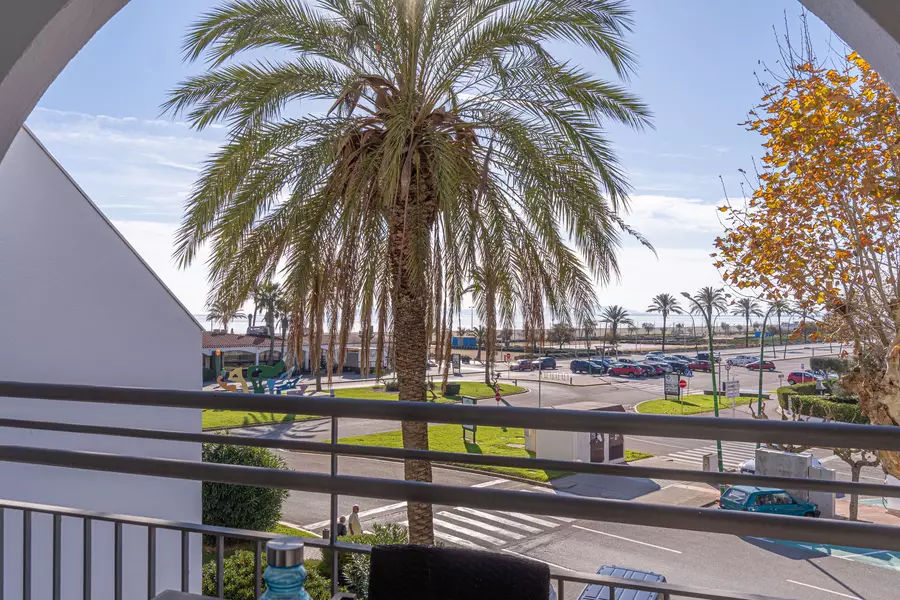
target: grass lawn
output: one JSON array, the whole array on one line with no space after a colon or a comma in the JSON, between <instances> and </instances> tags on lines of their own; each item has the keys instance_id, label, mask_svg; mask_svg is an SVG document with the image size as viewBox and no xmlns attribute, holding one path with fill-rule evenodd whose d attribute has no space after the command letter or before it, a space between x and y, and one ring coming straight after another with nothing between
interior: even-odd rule
<instances>
[{"instance_id":1,"label":"grass lawn","mask_svg":"<svg viewBox=\"0 0 900 600\"><path fill-rule=\"evenodd\" d=\"M276 423L284 423L311 419L320 417L306 415L271 413L204 409L202 415L202 429L249 426Z\"/></svg>"},{"instance_id":2,"label":"grass lawn","mask_svg":"<svg viewBox=\"0 0 900 600\"><path fill-rule=\"evenodd\" d=\"M647 458L653 457L652 454L636 451L630 450L625 450L625 456L626 462L630 462Z\"/></svg>"},{"instance_id":3,"label":"grass lawn","mask_svg":"<svg viewBox=\"0 0 900 600\"><path fill-rule=\"evenodd\" d=\"M209 429L248 426L298 421L319 418L315 416L307 415L204 409L202 416L202 429ZM366 386L368 387L335 388L335 397L380 400L398 400L398 393L383 392L383 386ZM460 401L462 395L480 398L493 398L494 393L491 387L479 382L460 382L460 396L438 396L435 402L448 403ZM509 384L500 384L501 396L525 391L525 388Z\"/></svg>"},{"instance_id":4,"label":"grass lawn","mask_svg":"<svg viewBox=\"0 0 900 600\"><path fill-rule=\"evenodd\" d=\"M509 428L505 431L496 427L478 427L475 444L463 441L461 425L452 425L435 425L429 427L429 445L431 450L462 453L525 457L534 457L534 453L525 450L523 428ZM571 474L570 472L482 465L461 465L474 469L487 472L517 476L535 481L544 482ZM359 445L398 448L402 447L401 431L389 432L342 438L338 439L340 443ZM652 457L652 455L638 452L626 451L626 461Z\"/></svg>"},{"instance_id":5,"label":"grass lawn","mask_svg":"<svg viewBox=\"0 0 900 600\"><path fill-rule=\"evenodd\" d=\"M644 414L681 415L690 415L714 411L714 399L712 395L687 395L678 400L672 400L658 399L642 403L637 406L637 412ZM736 406L745 406L756 399L744 396L734 400ZM732 400L719 396L719 409L723 410L732 406Z\"/></svg>"},{"instance_id":6,"label":"grass lawn","mask_svg":"<svg viewBox=\"0 0 900 600\"><path fill-rule=\"evenodd\" d=\"M394 392L385 392L383 386L370 386L366 387L335 388L335 397L364 399L387 400L398 400L398 394ZM494 398L494 392L491 387L483 383L465 381L460 383L460 395L437 396L436 402L457 402L461 400L461 396L469 396L477 398ZM510 384L500 384L500 391L502 396L525 391L525 388ZM433 398L429 394L429 399Z\"/></svg>"}]
</instances>

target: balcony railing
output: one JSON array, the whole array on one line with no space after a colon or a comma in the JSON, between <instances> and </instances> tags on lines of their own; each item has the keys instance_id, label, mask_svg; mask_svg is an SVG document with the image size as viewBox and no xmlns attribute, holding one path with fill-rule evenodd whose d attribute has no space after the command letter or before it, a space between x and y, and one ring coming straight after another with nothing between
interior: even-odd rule
<instances>
[{"instance_id":1,"label":"balcony railing","mask_svg":"<svg viewBox=\"0 0 900 600\"><path fill-rule=\"evenodd\" d=\"M0 382L0 397L126 405L259 411L319 415L331 418L331 443L245 437L1 418L0 427L183 442L203 442L277 448L331 455L331 474L325 474L0 444L0 460L32 464L190 480L252 485L327 494L331 495L331 523L337 522L337 498L341 495L513 511L599 521L900 551L900 528L874 524L778 516L483 488L461 487L337 474L339 456L374 457L542 469L630 477L661 478L718 485L743 484L900 498L900 486L780 477L417 450L394 449L337 444L341 417L536 428L552 430L652 435L673 438L709 439L900 451L900 435L895 427L657 416L623 413L486 407L314 397L250 395L10 382ZM30 600L33 574L31 562L31 514L53 515L53 599L60 599L60 569L63 519L77 519L83 523L83 568L86 575L91 573L93 522L113 522L115 598L122 598L123 547L122 528L126 525L146 528L148 599L156 594L157 531L181 531L181 587L187 591L190 574L190 535L199 533L216 538L218 597L223 597L224 538L254 540L259 592L260 549L272 534L26 503L0 499L0 542L2 537L3 511L17 511L22 513L22 600ZM640 582L552 568L551 573L562 599L566 584L599 583L616 588L655 591L666 597L743 600L768 598L764 596L671 584ZM308 545L345 552L369 552L368 547L338 542L334 526L329 540L309 539ZM3 596L4 560L9 551L0 543L0 600ZM91 598L91 577L84 577L83 599ZM333 553L332 573L338 572L338 552Z\"/></svg>"}]
</instances>

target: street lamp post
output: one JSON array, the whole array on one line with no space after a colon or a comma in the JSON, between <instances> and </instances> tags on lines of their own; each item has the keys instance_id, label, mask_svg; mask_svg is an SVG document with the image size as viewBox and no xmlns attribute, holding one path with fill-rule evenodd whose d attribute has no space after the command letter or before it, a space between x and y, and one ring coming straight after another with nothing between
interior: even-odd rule
<instances>
[{"instance_id":1,"label":"street lamp post","mask_svg":"<svg viewBox=\"0 0 900 600\"><path fill-rule=\"evenodd\" d=\"M763 375L763 369L762 367L764 358L765 342L766 322L774 307L774 305L772 305L765 314L763 320L760 333L760 343L759 374L757 408L757 414L761 419L762 415L762 397ZM757 449L761 446L757 441Z\"/></svg>"},{"instance_id":2,"label":"street lamp post","mask_svg":"<svg viewBox=\"0 0 900 600\"><path fill-rule=\"evenodd\" d=\"M691 334L693 338L694 336L695 342L695 352L698 352L699 348L698 347L697 341L696 334L695 322L693 316L689 311L687 315L691 318L692 326L692 332Z\"/></svg>"},{"instance_id":3,"label":"street lamp post","mask_svg":"<svg viewBox=\"0 0 900 600\"><path fill-rule=\"evenodd\" d=\"M715 417L719 417L718 386L716 379L716 374L711 316L712 307L710 305L710 313L707 313L706 309L687 292L682 292L682 295L697 307L706 320L708 336L709 359L711 364L711 371L714 402L714 411ZM716 440L717 452L718 472L723 473L723 457L721 440ZM724 493L724 485L720 485L720 493Z\"/></svg>"}]
</instances>

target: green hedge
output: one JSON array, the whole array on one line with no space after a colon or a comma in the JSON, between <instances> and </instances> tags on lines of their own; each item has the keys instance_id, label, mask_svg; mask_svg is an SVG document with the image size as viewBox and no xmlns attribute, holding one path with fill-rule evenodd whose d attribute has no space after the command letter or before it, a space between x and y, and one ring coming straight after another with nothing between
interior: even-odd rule
<instances>
[{"instance_id":1,"label":"green hedge","mask_svg":"<svg viewBox=\"0 0 900 600\"><path fill-rule=\"evenodd\" d=\"M255 568L253 551L241 550L224 559L224 599L229 600L256 600L254 590ZM324 578L318 571L317 566L308 561L307 568L307 580L303 587L313 600L327 600L331 598L330 579ZM202 593L206 596L215 597L217 594L216 565L215 561L210 561L203 566L202 573ZM267 566L264 552L261 558L263 572ZM267 589L264 580L261 584L261 590Z\"/></svg>"},{"instance_id":2,"label":"green hedge","mask_svg":"<svg viewBox=\"0 0 900 600\"><path fill-rule=\"evenodd\" d=\"M817 393L815 382L808 382L810 383L805 383L781 387L776 390L778 401L782 408L787 408L787 397L793 395L817 395Z\"/></svg>"},{"instance_id":3,"label":"green hedge","mask_svg":"<svg viewBox=\"0 0 900 600\"><path fill-rule=\"evenodd\" d=\"M822 418L831 418L836 421L840 422L858 424L868 424L870 420L861 412L858 402L851 401L831 400L815 395L801 395L795 394L789 396L792 411L807 416ZM781 407L786 408L786 400Z\"/></svg>"},{"instance_id":4,"label":"green hedge","mask_svg":"<svg viewBox=\"0 0 900 600\"><path fill-rule=\"evenodd\" d=\"M289 494L288 490L242 485L236 485L211 482L203 482L202 489L203 523L208 525L260 531L269 531L280 521L282 504ZM264 448L218 444L203 444L202 455L203 462L277 469L287 469L284 459L273 452Z\"/></svg>"}]
</instances>

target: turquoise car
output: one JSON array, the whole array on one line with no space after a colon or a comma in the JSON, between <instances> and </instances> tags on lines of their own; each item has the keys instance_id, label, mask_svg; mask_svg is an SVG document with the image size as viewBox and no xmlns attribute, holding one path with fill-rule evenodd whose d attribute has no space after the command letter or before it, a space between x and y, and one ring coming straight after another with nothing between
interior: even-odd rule
<instances>
[{"instance_id":1,"label":"turquoise car","mask_svg":"<svg viewBox=\"0 0 900 600\"><path fill-rule=\"evenodd\" d=\"M783 489L748 486L739 486L731 486L722 496L719 501L719 508L729 510L808 517L819 517L820 513L817 504L798 499Z\"/></svg>"}]
</instances>

